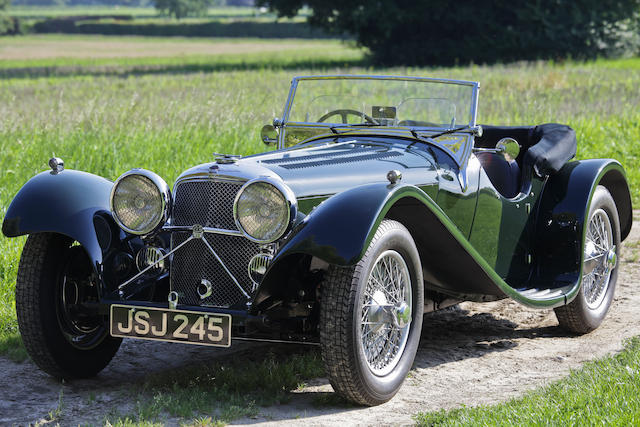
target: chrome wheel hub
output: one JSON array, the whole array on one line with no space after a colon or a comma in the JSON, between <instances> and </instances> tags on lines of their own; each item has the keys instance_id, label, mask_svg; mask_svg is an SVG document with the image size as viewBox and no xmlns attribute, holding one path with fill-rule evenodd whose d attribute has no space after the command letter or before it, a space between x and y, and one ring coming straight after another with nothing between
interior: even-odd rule
<instances>
[{"instance_id":1,"label":"chrome wheel hub","mask_svg":"<svg viewBox=\"0 0 640 427\"><path fill-rule=\"evenodd\" d=\"M361 299L360 324L360 343L369 367L373 374L381 376L385 375L392 371L398 363L401 357L409 335L411 316L412 291L409 270L403 258L397 251L387 250L377 258L370 273Z\"/></svg>"},{"instance_id":2,"label":"chrome wheel hub","mask_svg":"<svg viewBox=\"0 0 640 427\"><path fill-rule=\"evenodd\" d=\"M592 309L596 309L600 306L606 295L609 284L611 272L615 269L617 262L616 246L614 244L612 227L608 214L602 209L598 209L593 214L589 220L585 242L582 283L583 291L588 307Z\"/></svg>"}]
</instances>

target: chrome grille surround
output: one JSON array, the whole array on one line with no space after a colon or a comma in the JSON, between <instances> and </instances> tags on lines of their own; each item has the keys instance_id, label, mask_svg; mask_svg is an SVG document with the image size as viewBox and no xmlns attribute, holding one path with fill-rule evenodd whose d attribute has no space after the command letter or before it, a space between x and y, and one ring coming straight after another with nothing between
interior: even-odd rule
<instances>
[{"instance_id":1,"label":"chrome grille surround","mask_svg":"<svg viewBox=\"0 0 640 427\"><path fill-rule=\"evenodd\" d=\"M184 242L192 235L191 228L197 224L203 226L204 232L202 239L193 239L173 254L170 272L170 289L180 295L180 304L199 306L229 307L247 301L245 294L252 295L255 286L248 273L248 266L251 259L260 252L260 245L245 238L237 228L233 216L233 205L236 194L246 181L211 178L207 179L181 180L175 187L173 214L171 224L167 229L171 231L171 250ZM199 298L197 288L204 278L213 285L213 293L204 299ZM219 262L207 247L207 243L217 253L224 265ZM239 289L229 273L233 275L244 292Z\"/></svg>"}]
</instances>

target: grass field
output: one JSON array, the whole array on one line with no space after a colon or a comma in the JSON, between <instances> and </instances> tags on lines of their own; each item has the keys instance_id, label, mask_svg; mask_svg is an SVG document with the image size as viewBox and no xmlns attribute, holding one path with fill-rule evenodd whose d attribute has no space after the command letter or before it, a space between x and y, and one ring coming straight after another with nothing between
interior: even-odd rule
<instances>
[{"instance_id":1,"label":"grass field","mask_svg":"<svg viewBox=\"0 0 640 427\"><path fill-rule=\"evenodd\" d=\"M415 75L477 80L482 83L479 105L479 123L512 125L557 122L570 124L578 134L578 158L609 157L619 159L626 167L636 207L640 201L640 82L640 59L578 63L537 62L505 65L415 69L411 68L375 69L366 66L362 52L335 41L182 40L125 38L121 37L30 36L0 39L0 148L4 169L0 177L0 221L17 190L33 175L47 168L47 160L54 155L64 159L67 168L80 169L112 179L132 167L143 167L160 173L170 184L187 167L211 160L213 152L248 154L265 150L258 138L260 127L281 114L291 76L298 74L321 73L362 73ZM24 238L12 239L0 238L0 351L20 359L13 292L19 257Z\"/></svg>"},{"instance_id":2,"label":"grass field","mask_svg":"<svg viewBox=\"0 0 640 427\"><path fill-rule=\"evenodd\" d=\"M416 423L422 427L468 426L472 425L527 426L549 425L562 426L610 425L621 426L636 426L640 424L640 401L638 397L640 390L640 338L637 337L629 341L621 353L588 363L581 369L571 373L568 377L548 386L532 391L521 397L499 405L473 408L464 408L434 413L420 413L415 416Z\"/></svg>"},{"instance_id":3,"label":"grass field","mask_svg":"<svg viewBox=\"0 0 640 427\"><path fill-rule=\"evenodd\" d=\"M170 37L138 37L79 35L30 35L21 37L0 37L0 78L29 78L63 76L76 78L89 75L110 77L151 74L190 74L202 72L246 70L350 67L363 63L364 52L337 40L313 40L281 39L277 41L233 38L209 39Z\"/></svg>"}]
</instances>

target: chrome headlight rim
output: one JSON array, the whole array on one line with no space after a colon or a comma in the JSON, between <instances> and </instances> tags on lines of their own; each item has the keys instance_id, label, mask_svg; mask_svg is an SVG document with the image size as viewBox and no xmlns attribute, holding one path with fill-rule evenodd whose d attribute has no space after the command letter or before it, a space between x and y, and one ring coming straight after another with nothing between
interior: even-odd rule
<instances>
[{"instance_id":1,"label":"chrome headlight rim","mask_svg":"<svg viewBox=\"0 0 640 427\"><path fill-rule=\"evenodd\" d=\"M112 216L117 225L126 232L130 234L143 236L151 234L159 229L169 220L172 203L172 194L168 185L159 175L146 169L134 168L120 175L114 182L110 196L110 208ZM141 176L151 181L158 191L161 197L161 214L157 222L153 225L141 230L132 229L127 226L119 219L114 207L114 199L117 187L123 179L135 175Z\"/></svg>"},{"instance_id":2,"label":"chrome headlight rim","mask_svg":"<svg viewBox=\"0 0 640 427\"><path fill-rule=\"evenodd\" d=\"M239 190L235 197L233 207L233 213L234 221L238 230L243 233L244 237L254 242L261 244L267 244L275 242L284 236L291 228L293 221L297 215L297 200L292 190L285 184L282 181L268 177L263 176L249 180ZM238 202L244 190L255 183L265 183L273 186L280 192L287 203L288 207L287 212L287 225L279 235L277 235L270 239L259 239L252 236L243 229L238 217Z\"/></svg>"}]
</instances>

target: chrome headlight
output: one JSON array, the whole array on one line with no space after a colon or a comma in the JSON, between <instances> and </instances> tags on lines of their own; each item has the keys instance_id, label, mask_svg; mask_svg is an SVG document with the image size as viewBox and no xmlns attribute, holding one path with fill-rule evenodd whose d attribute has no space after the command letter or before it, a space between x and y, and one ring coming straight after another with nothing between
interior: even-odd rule
<instances>
[{"instance_id":1,"label":"chrome headlight","mask_svg":"<svg viewBox=\"0 0 640 427\"><path fill-rule=\"evenodd\" d=\"M297 203L292 191L282 183L264 178L259 178L248 182L242 187L235 198L234 209L234 218L237 226L249 239L259 243L271 243L284 235L297 212Z\"/></svg>"},{"instance_id":2,"label":"chrome headlight","mask_svg":"<svg viewBox=\"0 0 640 427\"><path fill-rule=\"evenodd\" d=\"M171 203L171 193L165 181L155 173L142 169L134 169L123 174L115 181L111 194L111 209L114 219L121 228L130 233L138 235L148 234L156 230L168 220Z\"/></svg>"}]
</instances>

